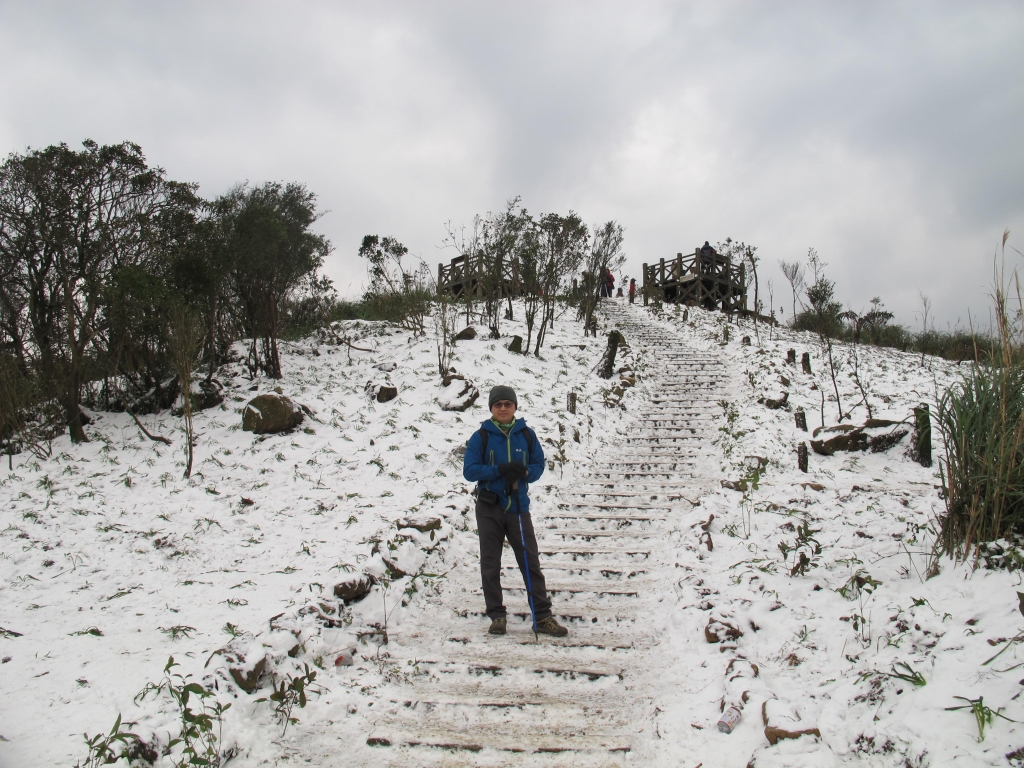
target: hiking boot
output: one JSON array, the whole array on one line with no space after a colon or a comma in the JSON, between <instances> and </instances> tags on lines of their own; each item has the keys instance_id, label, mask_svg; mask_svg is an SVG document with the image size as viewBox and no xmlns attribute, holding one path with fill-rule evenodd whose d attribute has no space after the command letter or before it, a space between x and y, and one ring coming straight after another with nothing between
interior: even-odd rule
<instances>
[{"instance_id":1,"label":"hiking boot","mask_svg":"<svg viewBox=\"0 0 1024 768\"><path fill-rule=\"evenodd\" d=\"M568 635L568 629L560 625L554 618L549 616L537 622L537 633L544 634L556 637L564 637Z\"/></svg>"},{"instance_id":2,"label":"hiking boot","mask_svg":"<svg viewBox=\"0 0 1024 768\"><path fill-rule=\"evenodd\" d=\"M497 617L492 620L489 628L488 633L492 635L506 635L506 627L507 621L506 617Z\"/></svg>"}]
</instances>

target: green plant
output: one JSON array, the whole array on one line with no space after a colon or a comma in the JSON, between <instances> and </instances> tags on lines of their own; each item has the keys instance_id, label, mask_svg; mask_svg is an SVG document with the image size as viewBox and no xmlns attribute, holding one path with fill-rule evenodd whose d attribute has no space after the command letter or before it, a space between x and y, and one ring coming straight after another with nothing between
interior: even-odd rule
<instances>
[{"instance_id":1,"label":"green plant","mask_svg":"<svg viewBox=\"0 0 1024 768\"><path fill-rule=\"evenodd\" d=\"M971 699L960 696L953 697L968 703L954 707L947 707L946 711L970 710L975 718L979 733L978 742L984 741L985 732L985 728L993 723L995 716L1013 723L1017 722L1001 714L1002 708L994 710L984 704L981 695L976 699Z\"/></svg>"},{"instance_id":2,"label":"green plant","mask_svg":"<svg viewBox=\"0 0 1024 768\"><path fill-rule=\"evenodd\" d=\"M909 665L903 662L895 662L891 668L891 672L887 673L882 673L889 677L902 680L910 683L918 687L922 687L926 685L926 680L920 672L912 669Z\"/></svg>"},{"instance_id":3,"label":"green plant","mask_svg":"<svg viewBox=\"0 0 1024 768\"><path fill-rule=\"evenodd\" d=\"M978 544L1006 537L1024 525L1024 364L999 367L978 365L947 391L939 403L937 418L946 452L942 475L942 489L946 504L946 514L941 518L940 542L944 552L961 560L965 560Z\"/></svg>"},{"instance_id":4,"label":"green plant","mask_svg":"<svg viewBox=\"0 0 1024 768\"><path fill-rule=\"evenodd\" d=\"M173 641L183 637L191 639L191 633L196 631L194 627L183 625L176 625L168 628L160 627L160 631L170 636Z\"/></svg>"},{"instance_id":5,"label":"green plant","mask_svg":"<svg viewBox=\"0 0 1024 768\"><path fill-rule=\"evenodd\" d=\"M172 759L175 768L183 768L187 766L220 766L222 758L220 747L222 740L223 714L231 707L231 703L223 704L216 698L215 693L196 682L191 682L191 675L184 676L171 670L178 666L171 655L164 669L164 677L158 684L148 683L135 698L136 705L151 693L156 697L165 691L177 706L181 723L179 737L169 740L168 750L183 744L182 752Z\"/></svg>"},{"instance_id":6,"label":"green plant","mask_svg":"<svg viewBox=\"0 0 1024 768\"><path fill-rule=\"evenodd\" d=\"M86 733L83 736L89 751L84 761L80 760L76 762L76 768L94 768L115 763L124 757L130 745L138 741L139 737L127 729L136 724L130 721L123 724L119 713L109 733L105 735L101 733L90 737ZM121 748L115 752L115 747Z\"/></svg>"},{"instance_id":7,"label":"green plant","mask_svg":"<svg viewBox=\"0 0 1024 768\"><path fill-rule=\"evenodd\" d=\"M881 583L873 578L866 571L858 570L849 578L845 584L835 590L838 593L845 599L850 600L856 599L863 594L871 594Z\"/></svg>"},{"instance_id":8,"label":"green plant","mask_svg":"<svg viewBox=\"0 0 1024 768\"><path fill-rule=\"evenodd\" d=\"M814 534L820 532L820 529L811 529L808 521L804 520L796 529L797 537L795 542L791 545L786 542L780 542L778 546L787 565L789 552L795 553L794 564L790 569L790 576L805 575L810 568L817 567L817 560L822 550L820 543L814 538Z\"/></svg>"},{"instance_id":9,"label":"green plant","mask_svg":"<svg viewBox=\"0 0 1024 768\"><path fill-rule=\"evenodd\" d=\"M305 708L307 701L307 691L319 695L324 689L314 682L317 675L316 670L311 670L308 664L304 664L304 673L296 676L286 674L283 679L274 681L274 692L267 698L258 699L257 702L272 701L275 714L283 725L282 738L286 732L288 725L296 723L297 719L292 717L292 712L296 704L301 708Z\"/></svg>"}]
</instances>

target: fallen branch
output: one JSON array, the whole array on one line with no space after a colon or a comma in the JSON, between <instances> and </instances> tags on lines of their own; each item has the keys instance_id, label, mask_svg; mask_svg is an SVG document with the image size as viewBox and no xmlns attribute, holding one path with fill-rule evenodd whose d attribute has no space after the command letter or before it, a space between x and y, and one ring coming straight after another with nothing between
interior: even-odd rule
<instances>
[{"instance_id":1,"label":"fallen branch","mask_svg":"<svg viewBox=\"0 0 1024 768\"><path fill-rule=\"evenodd\" d=\"M159 442L169 446L172 445L172 441L167 437L152 434L147 430L138 418L127 405L125 407L126 411L133 419L138 427L144 435L152 441Z\"/></svg>"}]
</instances>

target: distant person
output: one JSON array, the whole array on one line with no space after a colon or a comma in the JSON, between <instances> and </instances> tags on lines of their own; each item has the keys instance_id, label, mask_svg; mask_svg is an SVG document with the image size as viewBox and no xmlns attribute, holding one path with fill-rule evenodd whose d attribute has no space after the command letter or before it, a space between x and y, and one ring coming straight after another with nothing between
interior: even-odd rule
<instances>
[{"instance_id":1,"label":"distant person","mask_svg":"<svg viewBox=\"0 0 1024 768\"><path fill-rule=\"evenodd\" d=\"M614 294L614 290L615 278L610 269L606 268L605 271L605 291L604 295L608 298L612 298Z\"/></svg>"},{"instance_id":2,"label":"distant person","mask_svg":"<svg viewBox=\"0 0 1024 768\"><path fill-rule=\"evenodd\" d=\"M464 457L464 478L477 483L475 512L479 538L481 578L487 616L492 620L488 632L493 635L506 635L507 611L503 603L501 580L501 559L505 539L510 544L525 582L536 624L535 632L562 638L569 633L553 616L544 578L539 562L539 553L529 509L530 503L528 484L539 480L545 468L544 454L535 432L520 418L516 418L517 398L513 388L506 386L495 386L489 393L488 402L492 417L483 423L469 440Z\"/></svg>"},{"instance_id":3,"label":"distant person","mask_svg":"<svg viewBox=\"0 0 1024 768\"><path fill-rule=\"evenodd\" d=\"M711 246L708 241L705 241L704 245L700 248L699 255L702 266L708 268L712 266L714 262L714 257L716 253L715 249Z\"/></svg>"},{"instance_id":4,"label":"distant person","mask_svg":"<svg viewBox=\"0 0 1024 768\"><path fill-rule=\"evenodd\" d=\"M630 279L628 290L628 295L629 303L632 304L635 302L636 288L636 283L635 279Z\"/></svg>"}]
</instances>

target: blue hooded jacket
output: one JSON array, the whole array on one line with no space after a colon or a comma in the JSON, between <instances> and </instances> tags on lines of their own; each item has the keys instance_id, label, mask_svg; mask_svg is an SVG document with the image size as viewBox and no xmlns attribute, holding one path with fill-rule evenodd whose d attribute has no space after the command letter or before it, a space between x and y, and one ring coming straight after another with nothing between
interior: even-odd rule
<instances>
[{"instance_id":1,"label":"blue hooded jacket","mask_svg":"<svg viewBox=\"0 0 1024 768\"><path fill-rule=\"evenodd\" d=\"M477 482L479 488L497 493L499 497L499 505L508 513L527 513L530 503L527 484L536 482L545 470L545 456L534 431L527 427L524 419L518 417L512 429L507 436L489 419L481 424L481 429L488 431L487 457L482 455L482 441L480 431L475 431L468 443L464 458L464 478L471 482ZM514 493L510 499L506 484L498 470L498 464L514 461L527 465L527 480L518 482L518 508ZM531 432L530 441L526 436L527 431Z\"/></svg>"}]
</instances>

